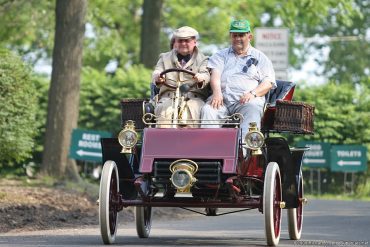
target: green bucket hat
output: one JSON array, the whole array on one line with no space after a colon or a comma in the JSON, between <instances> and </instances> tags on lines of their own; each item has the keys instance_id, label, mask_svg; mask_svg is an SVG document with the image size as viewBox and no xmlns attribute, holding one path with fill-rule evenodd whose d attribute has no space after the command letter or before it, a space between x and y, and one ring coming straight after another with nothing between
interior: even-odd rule
<instances>
[{"instance_id":1,"label":"green bucket hat","mask_svg":"<svg viewBox=\"0 0 370 247\"><path fill-rule=\"evenodd\" d=\"M230 32L233 33L246 33L251 31L250 26L250 24L248 20L235 20L231 22L230 27Z\"/></svg>"}]
</instances>

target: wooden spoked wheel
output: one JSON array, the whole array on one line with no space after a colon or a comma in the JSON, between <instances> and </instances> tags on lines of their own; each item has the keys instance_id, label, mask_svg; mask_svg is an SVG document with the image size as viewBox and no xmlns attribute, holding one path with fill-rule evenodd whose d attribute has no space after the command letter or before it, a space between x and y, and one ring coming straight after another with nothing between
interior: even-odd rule
<instances>
[{"instance_id":1,"label":"wooden spoked wheel","mask_svg":"<svg viewBox=\"0 0 370 247\"><path fill-rule=\"evenodd\" d=\"M146 206L137 206L135 211L135 215L136 225L137 235L141 238L148 238L150 233L151 228L152 214L152 207Z\"/></svg>"},{"instance_id":2,"label":"wooden spoked wheel","mask_svg":"<svg viewBox=\"0 0 370 247\"><path fill-rule=\"evenodd\" d=\"M302 200L304 195L303 186L303 177L301 172L300 176L300 179L298 185L298 206L299 207L295 208L288 209L287 213L288 219L288 225L289 235L290 239L295 240L299 240L301 237L303 221L303 202Z\"/></svg>"},{"instance_id":3,"label":"wooden spoked wheel","mask_svg":"<svg viewBox=\"0 0 370 247\"><path fill-rule=\"evenodd\" d=\"M279 167L276 162L270 162L267 167L265 174L264 183L263 206L263 212L265 216L265 231L267 243L268 245L273 246L277 245L279 243L281 227L281 215L282 211L280 205L281 200L282 202L282 196L281 179Z\"/></svg>"},{"instance_id":4,"label":"wooden spoked wheel","mask_svg":"<svg viewBox=\"0 0 370 247\"><path fill-rule=\"evenodd\" d=\"M104 164L100 183L99 200L99 218L100 228L102 239L105 244L110 244L114 243L116 235L117 227L118 206L119 190L119 179L117 167L114 161L106 161Z\"/></svg>"}]
</instances>

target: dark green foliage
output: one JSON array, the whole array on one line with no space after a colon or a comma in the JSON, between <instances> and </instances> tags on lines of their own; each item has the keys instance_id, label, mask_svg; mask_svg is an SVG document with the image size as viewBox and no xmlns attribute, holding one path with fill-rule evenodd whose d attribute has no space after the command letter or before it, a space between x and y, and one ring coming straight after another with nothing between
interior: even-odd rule
<instances>
[{"instance_id":1,"label":"dark green foliage","mask_svg":"<svg viewBox=\"0 0 370 247\"><path fill-rule=\"evenodd\" d=\"M324 69L321 75L333 83L316 87L297 88L295 97L295 101L304 101L314 104L316 108L315 125L316 134L312 136L288 136L293 141L300 139L308 139L339 144L365 144L370 152L370 114L370 87L368 62L369 52L369 41L365 38L369 21L369 1L355 0L330 0L324 1L304 0L300 1L290 0L285 1L269 0L259 2L240 0L229 1L217 0L166 0L163 4L161 23L161 48L158 53L168 50L170 37L173 29L186 25L192 26L200 32L200 48L209 55L213 51L209 45L220 47L228 45L228 25L231 18L248 18L254 27L288 27L290 31L290 66L299 68L313 53L303 50L314 47L318 49L330 48L328 61L320 61ZM96 0L88 2L87 29L84 45L83 73L81 79L81 90L79 127L116 133L120 127L120 98L144 98L149 96L150 71L138 65L139 58L142 6L143 0L129 0L111 1ZM50 60L54 30L55 0L0 1L0 15L3 20L0 24L0 47L8 47L17 51L33 64L42 59ZM37 93L28 93L32 96L38 97L36 121L29 121L27 127L21 131L29 130L32 123L40 129L35 138L36 143L33 149L33 160L39 163L46 118L48 79L39 77L30 79L37 89ZM338 38L325 43L300 43L298 37L313 37L329 36ZM111 62L116 62L118 69L111 74L105 73L105 67ZM0 127L3 132L3 94L1 90ZM28 109L33 107L23 99L22 106L26 105ZM15 123L21 114L16 114L14 121ZM1 140L0 155L4 151ZM348 40L342 36L355 38ZM1 138L5 135L1 132Z\"/></svg>"},{"instance_id":2,"label":"dark green foliage","mask_svg":"<svg viewBox=\"0 0 370 247\"><path fill-rule=\"evenodd\" d=\"M338 85L334 82L309 88L298 88L295 93L295 101L303 101L315 105L315 135L297 136L294 137L295 141L304 139L313 141L326 142L333 144L354 144L366 146L368 151L368 160L370 160L370 91L369 84L363 84L355 88L349 84L344 84ZM344 174L339 172L331 172L330 170L322 169L321 174L322 181L321 188L322 193L342 194L344 190L343 184ZM353 190L360 195L365 196L368 191L365 186L368 173L356 173L356 182ZM309 179L309 173L307 170L304 175ZM309 185L305 192L311 193ZM315 182L314 190L316 191L317 183ZM306 179L307 183L310 180Z\"/></svg>"},{"instance_id":3,"label":"dark green foliage","mask_svg":"<svg viewBox=\"0 0 370 247\"><path fill-rule=\"evenodd\" d=\"M30 69L24 64L20 58L5 50L0 50L0 137L0 164L10 164L14 162L20 162L29 157L34 146L34 137L36 133L36 123L35 119L37 108L36 93L34 85L31 81L30 76Z\"/></svg>"},{"instance_id":4,"label":"dark green foliage","mask_svg":"<svg viewBox=\"0 0 370 247\"><path fill-rule=\"evenodd\" d=\"M43 147L46 124L47 107L48 99L49 80L46 78L41 76L33 75L31 79L36 89L37 101L36 124L38 131L35 137L35 143L32 160L38 164L41 162Z\"/></svg>"},{"instance_id":5,"label":"dark green foliage","mask_svg":"<svg viewBox=\"0 0 370 247\"><path fill-rule=\"evenodd\" d=\"M55 10L55 0L40 0L16 1L0 0L0 14L1 18L0 27L0 47L6 47L16 51L20 55L25 57L31 64L34 64L37 60L51 57L52 46L53 46Z\"/></svg>"},{"instance_id":6,"label":"dark green foliage","mask_svg":"<svg viewBox=\"0 0 370 247\"><path fill-rule=\"evenodd\" d=\"M340 4L336 7L330 10L322 25L315 25L309 26L305 32L310 36L318 35L331 37L330 42L325 44L317 43L311 44L318 50L322 50L330 48L327 61L320 60L318 61L324 68L322 75L339 84L347 83L352 84L358 84L365 83L369 86L369 78L370 73L369 68L370 46L370 41L368 36L370 17L370 1L354 0L351 4L349 0L345 5ZM346 18L342 15L347 12L349 8L354 8L358 13L350 18ZM323 1L314 1L318 3Z\"/></svg>"},{"instance_id":7,"label":"dark green foliage","mask_svg":"<svg viewBox=\"0 0 370 247\"><path fill-rule=\"evenodd\" d=\"M125 70L119 69L116 71L114 75L107 74L103 71L96 70L92 68L84 68L81 86L80 102L79 127L87 129L110 131L111 133L115 133L120 130L121 125L120 120L120 100L124 98L148 98L150 94L149 86L151 70L146 69L141 65L138 66L133 66Z\"/></svg>"},{"instance_id":8,"label":"dark green foliage","mask_svg":"<svg viewBox=\"0 0 370 247\"><path fill-rule=\"evenodd\" d=\"M328 142L334 144L356 144L365 145L370 150L370 87L365 85L359 86L355 89L349 84L337 85L333 82L319 86L296 90L295 96L295 100L307 102L315 105L315 135L303 137L306 139ZM369 152L367 157L370 157ZM300 139L302 137L296 137Z\"/></svg>"}]
</instances>

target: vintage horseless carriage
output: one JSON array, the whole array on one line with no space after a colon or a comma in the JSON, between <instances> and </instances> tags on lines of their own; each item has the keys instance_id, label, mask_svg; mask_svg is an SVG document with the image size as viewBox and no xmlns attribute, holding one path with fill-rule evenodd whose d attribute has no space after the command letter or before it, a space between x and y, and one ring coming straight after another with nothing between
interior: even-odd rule
<instances>
[{"instance_id":1,"label":"vintage horseless carriage","mask_svg":"<svg viewBox=\"0 0 370 247\"><path fill-rule=\"evenodd\" d=\"M187 128L185 124L196 124L190 120L184 119L186 108L186 88L181 88L181 82L176 82L176 93L173 98L173 106L176 110L170 124L173 128L159 128L148 104L141 99L122 100L122 122L124 126L117 138L102 139L102 145L104 165L100 184L99 211L101 234L104 243L109 244L115 241L117 226L117 215L124 207L135 206L135 217L137 233L140 238L148 238L151 227L152 207L204 208L206 216L217 216L217 208L242 209L246 210L255 209L264 214L267 245L277 245L280 238L282 209L287 209L289 234L290 239L300 239L303 219L303 204L307 201L303 196L303 179L301 169L301 163L305 148L291 148L283 137L272 137L272 132L283 132L304 134L313 132L313 107L303 103L291 102L294 90L294 84L286 81L277 81L278 87L268 94L266 108L259 131L252 123L244 141L240 137L240 116L236 114L214 124L222 124L222 128ZM162 72L163 74L174 71L189 73L193 72L174 69Z\"/></svg>"}]
</instances>

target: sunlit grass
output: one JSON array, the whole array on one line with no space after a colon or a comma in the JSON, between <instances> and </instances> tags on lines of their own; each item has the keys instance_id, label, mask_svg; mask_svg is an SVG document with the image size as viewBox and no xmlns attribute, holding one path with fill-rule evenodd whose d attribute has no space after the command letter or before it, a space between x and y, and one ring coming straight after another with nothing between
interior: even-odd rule
<instances>
[{"instance_id":1,"label":"sunlit grass","mask_svg":"<svg viewBox=\"0 0 370 247\"><path fill-rule=\"evenodd\" d=\"M12 177L0 178L0 184L11 184L12 186L31 187L57 188L73 191L86 194L93 198L98 197L99 189L99 184L95 182L90 181L87 179L82 179L78 182L72 182L64 180L59 180L49 176L44 176L30 179L26 176L20 176L16 177ZM0 198L5 197L4 193L0 192Z\"/></svg>"},{"instance_id":2,"label":"sunlit grass","mask_svg":"<svg viewBox=\"0 0 370 247\"><path fill-rule=\"evenodd\" d=\"M98 197L99 191L99 184L89 182L88 180L82 180L79 182L66 182L65 186L66 188L67 189L79 192L84 193L88 195L93 198Z\"/></svg>"},{"instance_id":3,"label":"sunlit grass","mask_svg":"<svg viewBox=\"0 0 370 247\"><path fill-rule=\"evenodd\" d=\"M5 192L0 192L0 200L4 199L7 195L7 193Z\"/></svg>"},{"instance_id":4,"label":"sunlit grass","mask_svg":"<svg viewBox=\"0 0 370 247\"><path fill-rule=\"evenodd\" d=\"M367 183L361 184L359 185L356 192L357 192L356 195L357 196L361 198L363 197L366 198L370 198L370 184L369 182L365 182Z\"/></svg>"},{"instance_id":5,"label":"sunlit grass","mask_svg":"<svg viewBox=\"0 0 370 247\"><path fill-rule=\"evenodd\" d=\"M352 195L348 194L324 194L318 195L306 194L306 197L309 199L313 199L332 200L342 200L351 201L355 200L366 201L370 201L370 196L360 196L357 194Z\"/></svg>"}]
</instances>

